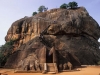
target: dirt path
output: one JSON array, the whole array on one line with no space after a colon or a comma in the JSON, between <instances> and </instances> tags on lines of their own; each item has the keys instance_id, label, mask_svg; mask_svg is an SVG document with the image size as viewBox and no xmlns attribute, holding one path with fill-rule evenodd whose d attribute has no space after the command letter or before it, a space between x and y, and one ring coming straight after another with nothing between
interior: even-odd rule
<instances>
[{"instance_id":1,"label":"dirt path","mask_svg":"<svg viewBox=\"0 0 100 75\"><path fill-rule=\"evenodd\" d=\"M80 68L80 71L76 71L66 72L60 72L57 74L56 75L100 75L100 67L98 67L92 66L94 67L90 67ZM3 74L11 75L34 75L32 74L37 75L44 75L41 73L14 73L14 70L12 69L0 69L0 73L4 73L0 75L5 75ZM53 75L55 74L44 74L47 75Z\"/></svg>"}]
</instances>

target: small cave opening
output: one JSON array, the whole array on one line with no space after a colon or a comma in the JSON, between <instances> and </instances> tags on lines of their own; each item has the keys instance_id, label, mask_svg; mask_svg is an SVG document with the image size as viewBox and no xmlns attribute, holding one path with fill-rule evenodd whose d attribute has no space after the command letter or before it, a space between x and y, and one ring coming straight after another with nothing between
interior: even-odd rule
<instances>
[{"instance_id":1,"label":"small cave opening","mask_svg":"<svg viewBox=\"0 0 100 75\"><path fill-rule=\"evenodd\" d=\"M54 33L55 36L60 35L66 35L72 37L76 37L83 36L81 34L73 33L67 33L64 31L61 31L57 32L55 35Z\"/></svg>"}]
</instances>

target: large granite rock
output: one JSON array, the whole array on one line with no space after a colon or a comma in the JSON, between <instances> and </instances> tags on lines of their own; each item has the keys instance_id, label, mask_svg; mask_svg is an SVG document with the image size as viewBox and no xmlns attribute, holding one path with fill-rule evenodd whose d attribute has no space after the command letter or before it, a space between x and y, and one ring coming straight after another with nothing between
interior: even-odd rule
<instances>
[{"instance_id":1,"label":"large granite rock","mask_svg":"<svg viewBox=\"0 0 100 75\"><path fill-rule=\"evenodd\" d=\"M48 11L41 13L38 14L32 17L25 17L21 19L14 22L9 29L5 38L6 42L10 41L11 40L16 40L14 44L14 52L9 58L6 64L5 65L6 67L10 67L14 68L17 67L18 62L25 59L30 53L39 52L45 45L47 49L50 50L50 47L48 47L48 43L51 46L55 46L55 47L58 52L58 54L62 55L65 59L63 60L66 60L71 61L74 65L79 64L79 60L81 64L97 64L98 61L100 61L100 52L98 40L100 36L100 28L97 22L92 18L84 7L81 7L77 9L52 9ZM46 30L43 36L44 36L46 43L46 44L39 39L40 35L45 29L47 29ZM58 62L60 63L60 60L62 60L60 57ZM74 64L75 62L77 64ZM67 51L68 53L66 53ZM69 56L68 54L69 53ZM66 56L67 55L67 58Z\"/></svg>"}]
</instances>

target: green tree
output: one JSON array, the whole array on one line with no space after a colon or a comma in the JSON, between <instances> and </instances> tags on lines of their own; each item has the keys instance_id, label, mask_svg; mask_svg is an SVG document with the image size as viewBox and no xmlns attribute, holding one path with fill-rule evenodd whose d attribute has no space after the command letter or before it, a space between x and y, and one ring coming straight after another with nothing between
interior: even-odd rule
<instances>
[{"instance_id":1,"label":"green tree","mask_svg":"<svg viewBox=\"0 0 100 75\"><path fill-rule=\"evenodd\" d=\"M0 68L2 65L2 63L4 55L0 52Z\"/></svg>"},{"instance_id":2,"label":"green tree","mask_svg":"<svg viewBox=\"0 0 100 75\"><path fill-rule=\"evenodd\" d=\"M33 12L32 16L36 15L37 13L38 12Z\"/></svg>"},{"instance_id":3,"label":"green tree","mask_svg":"<svg viewBox=\"0 0 100 75\"><path fill-rule=\"evenodd\" d=\"M77 2L73 1L74 2L69 2L68 5L71 9L76 8L77 8L78 5Z\"/></svg>"},{"instance_id":4,"label":"green tree","mask_svg":"<svg viewBox=\"0 0 100 75\"><path fill-rule=\"evenodd\" d=\"M5 43L5 44L0 47L0 66L4 66L7 60L12 52L12 51L14 47L13 48L14 40L10 40L10 41Z\"/></svg>"},{"instance_id":5,"label":"green tree","mask_svg":"<svg viewBox=\"0 0 100 75\"><path fill-rule=\"evenodd\" d=\"M47 11L49 9L46 7L45 6L44 11Z\"/></svg>"},{"instance_id":6,"label":"green tree","mask_svg":"<svg viewBox=\"0 0 100 75\"><path fill-rule=\"evenodd\" d=\"M60 8L63 9L67 9L68 5L65 3L61 5Z\"/></svg>"},{"instance_id":7,"label":"green tree","mask_svg":"<svg viewBox=\"0 0 100 75\"><path fill-rule=\"evenodd\" d=\"M4 66L7 60L8 56L9 55L6 56L0 52L0 67Z\"/></svg>"},{"instance_id":8,"label":"green tree","mask_svg":"<svg viewBox=\"0 0 100 75\"><path fill-rule=\"evenodd\" d=\"M38 9L39 12L47 11L48 7L47 9L46 7L42 5L42 7L41 5Z\"/></svg>"}]
</instances>

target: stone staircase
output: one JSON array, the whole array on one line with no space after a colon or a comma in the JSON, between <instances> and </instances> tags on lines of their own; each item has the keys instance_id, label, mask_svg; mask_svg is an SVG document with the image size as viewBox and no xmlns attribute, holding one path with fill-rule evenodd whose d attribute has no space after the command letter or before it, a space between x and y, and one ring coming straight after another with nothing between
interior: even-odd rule
<instances>
[{"instance_id":1,"label":"stone staircase","mask_svg":"<svg viewBox=\"0 0 100 75\"><path fill-rule=\"evenodd\" d=\"M46 67L46 72L49 73L58 73L58 71L57 64L55 63L45 63L47 64L43 67Z\"/></svg>"}]
</instances>

